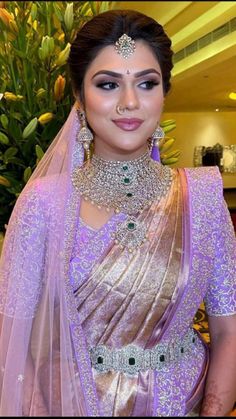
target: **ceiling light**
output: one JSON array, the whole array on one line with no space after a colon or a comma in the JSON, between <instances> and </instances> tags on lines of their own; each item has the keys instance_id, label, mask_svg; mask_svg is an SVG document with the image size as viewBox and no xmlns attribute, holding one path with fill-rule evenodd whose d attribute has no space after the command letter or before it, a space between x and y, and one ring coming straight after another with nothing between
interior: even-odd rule
<instances>
[{"instance_id":1,"label":"ceiling light","mask_svg":"<svg viewBox=\"0 0 236 419\"><path fill-rule=\"evenodd\" d=\"M229 94L229 98L233 100L236 100L236 92L232 92Z\"/></svg>"},{"instance_id":2,"label":"ceiling light","mask_svg":"<svg viewBox=\"0 0 236 419\"><path fill-rule=\"evenodd\" d=\"M218 112L219 112L219 108L216 108L215 111Z\"/></svg>"}]
</instances>

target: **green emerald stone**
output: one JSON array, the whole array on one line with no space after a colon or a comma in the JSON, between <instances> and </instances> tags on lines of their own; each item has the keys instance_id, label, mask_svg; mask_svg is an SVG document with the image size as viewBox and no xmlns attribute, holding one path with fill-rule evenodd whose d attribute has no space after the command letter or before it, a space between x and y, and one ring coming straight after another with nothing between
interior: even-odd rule
<instances>
[{"instance_id":1,"label":"green emerald stone","mask_svg":"<svg viewBox=\"0 0 236 419\"><path fill-rule=\"evenodd\" d=\"M135 223L131 222L128 223L128 228L129 230L133 230L135 227Z\"/></svg>"},{"instance_id":2,"label":"green emerald stone","mask_svg":"<svg viewBox=\"0 0 236 419\"><path fill-rule=\"evenodd\" d=\"M128 170L128 166L124 165L126 166L123 166L123 170L126 171Z\"/></svg>"},{"instance_id":3,"label":"green emerald stone","mask_svg":"<svg viewBox=\"0 0 236 419\"><path fill-rule=\"evenodd\" d=\"M128 178L124 178L124 182L125 184L129 184L130 183L130 179Z\"/></svg>"},{"instance_id":4,"label":"green emerald stone","mask_svg":"<svg viewBox=\"0 0 236 419\"><path fill-rule=\"evenodd\" d=\"M127 197L132 197L133 195L133 194L129 192L129 193L126 194Z\"/></svg>"}]
</instances>

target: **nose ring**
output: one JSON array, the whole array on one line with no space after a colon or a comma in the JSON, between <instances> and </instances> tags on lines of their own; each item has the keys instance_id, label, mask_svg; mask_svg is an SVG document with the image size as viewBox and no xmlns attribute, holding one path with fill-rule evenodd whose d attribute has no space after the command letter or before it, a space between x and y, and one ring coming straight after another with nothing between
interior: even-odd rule
<instances>
[{"instance_id":1,"label":"nose ring","mask_svg":"<svg viewBox=\"0 0 236 419\"><path fill-rule=\"evenodd\" d=\"M121 105L117 105L116 108L117 113L121 115L125 112L126 108L124 107L123 109Z\"/></svg>"}]
</instances>

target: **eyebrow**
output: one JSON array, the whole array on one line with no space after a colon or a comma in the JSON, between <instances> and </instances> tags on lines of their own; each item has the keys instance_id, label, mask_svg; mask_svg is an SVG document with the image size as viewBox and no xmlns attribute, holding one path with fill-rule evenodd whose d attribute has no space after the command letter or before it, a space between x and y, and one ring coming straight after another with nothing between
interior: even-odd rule
<instances>
[{"instance_id":1,"label":"eyebrow","mask_svg":"<svg viewBox=\"0 0 236 419\"><path fill-rule=\"evenodd\" d=\"M92 78L92 79L96 77L97 75L102 74L108 75L117 78L122 79L123 77L123 75L119 73L107 70L101 70L94 74L94 75ZM159 72L155 69L151 68L149 69L148 69L135 73L134 76L136 78L152 73L155 73L161 76L160 72Z\"/></svg>"}]
</instances>

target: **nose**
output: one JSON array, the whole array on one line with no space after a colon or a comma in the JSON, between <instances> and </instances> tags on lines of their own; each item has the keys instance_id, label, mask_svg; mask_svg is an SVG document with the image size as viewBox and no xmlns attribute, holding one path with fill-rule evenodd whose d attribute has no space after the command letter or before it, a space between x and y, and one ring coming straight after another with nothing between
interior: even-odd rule
<instances>
[{"instance_id":1,"label":"nose","mask_svg":"<svg viewBox=\"0 0 236 419\"><path fill-rule=\"evenodd\" d=\"M137 94L135 90L132 86L126 86L124 90L122 96L121 94L120 102L124 108L125 107L128 110L138 109L139 107L139 100Z\"/></svg>"}]
</instances>

